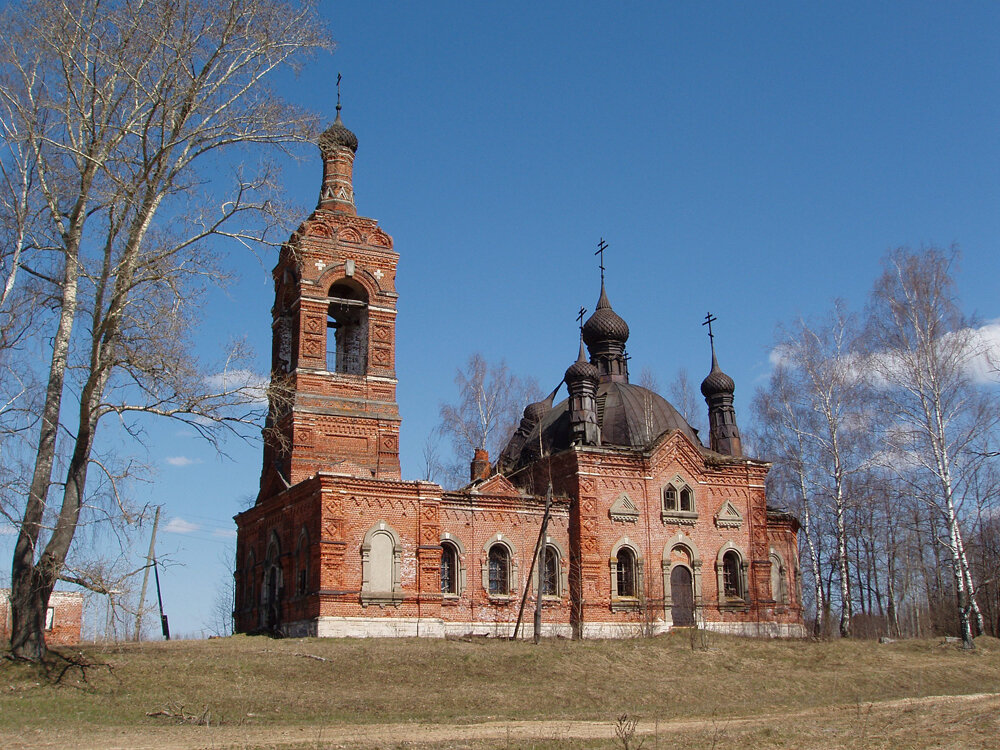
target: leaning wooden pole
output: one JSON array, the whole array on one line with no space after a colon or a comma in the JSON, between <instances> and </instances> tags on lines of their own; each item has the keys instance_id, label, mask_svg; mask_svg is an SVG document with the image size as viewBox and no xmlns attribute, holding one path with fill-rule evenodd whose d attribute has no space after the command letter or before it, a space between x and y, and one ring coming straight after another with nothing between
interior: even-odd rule
<instances>
[{"instance_id":1,"label":"leaning wooden pole","mask_svg":"<svg viewBox=\"0 0 1000 750\"><path fill-rule=\"evenodd\" d=\"M546 496L546 502L539 539L539 543L536 547L536 562L540 553L543 557L539 564L539 583L536 593L536 605L533 626L533 643L537 645L540 640L542 617L544 578L546 573L545 562L546 550L540 543L546 538L547 526L549 520L552 496L552 488L550 483Z\"/></svg>"},{"instance_id":2,"label":"leaning wooden pole","mask_svg":"<svg viewBox=\"0 0 1000 750\"><path fill-rule=\"evenodd\" d=\"M150 568L155 554L155 542L161 507L157 506L154 518L149 548L143 578L140 597L137 609L135 626L134 639L138 643L141 639L141 629L143 614L145 597L147 589Z\"/></svg>"},{"instance_id":3,"label":"leaning wooden pole","mask_svg":"<svg viewBox=\"0 0 1000 750\"><path fill-rule=\"evenodd\" d=\"M518 638L524 610L532 578L536 564L540 547L546 530L550 506L552 489L550 484L546 497L546 503L542 521L540 528L526 582L524 586L514 631L511 640L515 640Z\"/></svg>"}]
</instances>

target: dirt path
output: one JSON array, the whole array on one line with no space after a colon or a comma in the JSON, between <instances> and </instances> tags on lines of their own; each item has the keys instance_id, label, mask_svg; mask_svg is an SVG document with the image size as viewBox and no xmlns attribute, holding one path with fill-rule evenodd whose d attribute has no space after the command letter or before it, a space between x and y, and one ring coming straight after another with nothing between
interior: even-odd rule
<instances>
[{"instance_id":1,"label":"dirt path","mask_svg":"<svg viewBox=\"0 0 1000 750\"><path fill-rule=\"evenodd\" d=\"M464 743L497 741L501 747L546 740L607 740L609 747L620 746L614 743L614 721L498 721L469 724L396 724L340 725L298 727L238 726L206 727L184 726L107 728L103 730L59 729L0 733L0 746L7 748L71 748L75 750L186 750L193 748L325 748L396 747L437 744L446 748ZM770 726L777 732L791 732L813 747L949 747L957 740L964 747L994 747L1000 712L1000 693L938 696L825 707L803 711L662 722L642 721L635 734L679 739L683 736L711 738L711 746L729 746L722 738L737 741L739 737ZM852 740L845 745L837 730L850 732ZM976 742L980 733L988 744Z\"/></svg>"}]
</instances>

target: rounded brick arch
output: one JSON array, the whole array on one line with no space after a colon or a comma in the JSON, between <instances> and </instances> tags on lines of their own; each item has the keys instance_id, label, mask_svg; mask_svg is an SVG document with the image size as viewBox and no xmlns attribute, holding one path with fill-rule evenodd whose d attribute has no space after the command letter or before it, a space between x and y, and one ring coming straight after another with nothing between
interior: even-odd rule
<instances>
[{"instance_id":1,"label":"rounded brick arch","mask_svg":"<svg viewBox=\"0 0 1000 750\"><path fill-rule=\"evenodd\" d=\"M349 275L347 271L347 262L341 262L329 266L323 269L319 277L314 283L322 291L323 295L328 296L330 290L335 284L343 282L353 282L358 284L364 291L368 298L368 304L381 291L380 286L374 276L366 270L355 267L354 273Z\"/></svg>"}]
</instances>

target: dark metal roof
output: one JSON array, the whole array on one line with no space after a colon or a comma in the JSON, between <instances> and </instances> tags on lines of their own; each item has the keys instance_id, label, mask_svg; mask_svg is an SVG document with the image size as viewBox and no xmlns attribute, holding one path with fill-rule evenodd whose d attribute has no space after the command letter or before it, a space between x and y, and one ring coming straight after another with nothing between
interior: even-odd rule
<instances>
[{"instance_id":1,"label":"dark metal roof","mask_svg":"<svg viewBox=\"0 0 1000 750\"><path fill-rule=\"evenodd\" d=\"M666 399L654 392L640 386L623 382L605 381L598 386L596 400L602 445L639 449L647 448L666 432L680 429L697 445L701 445L697 432ZM509 462L507 469L525 465L539 457L539 448L545 454L552 454L569 447L570 437L568 403L568 398L555 405L532 430L521 446L510 445L503 452L504 460Z\"/></svg>"}]
</instances>

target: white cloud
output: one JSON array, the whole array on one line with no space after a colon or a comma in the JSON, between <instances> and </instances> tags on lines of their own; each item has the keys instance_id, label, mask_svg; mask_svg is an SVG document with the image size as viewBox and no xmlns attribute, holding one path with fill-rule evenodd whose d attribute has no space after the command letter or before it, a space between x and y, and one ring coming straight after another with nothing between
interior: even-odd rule
<instances>
[{"instance_id":1,"label":"white cloud","mask_svg":"<svg viewBox=\"0 0 1000 750\"><path fill-rule=\"evenodd\" d=\"M192 523L178 517L172 517L164 528L164 531L173 533L184 534L191 533L200 530L200 525Z\"/></svg>"},{"instance_id":2,"label":"white cloud","mask_svg":"<svg viewBox=\"0 0 1000 750\"><path fill-rule=\"evenodd\" d=\"M965 371L979 384L1000 383L1000 318L989 321L974 330L965 329L945 335L941 341L946 345L957 337L965 337L972 333L967 339L974 354L964 364ZM780 344L770 350L768 357L772 370L779 365L796 367L796 355L795 348L787 344ZM895 356L891 353L882 353L873 355L880 359L883 368L891 370L898 366L894 362Z\"/></svg>"},{"instance_id":3,"label":"white cloud","mask_svg":"<svg viewBox=\"0 0 1000 750\"><path fill-rule=\"evenodd\" d=\"M237 535L237 531L234 529L216 529L212 532L213 536L223 538L235 538Z\"/></svg>"},{"instance_id":4,"label":"white cloud","mask_svg":"<svg viewBox=\"0 0 1000 750\"><path fill-rule=\"evenodd\" d=\"M197 459L193 459L185 456L171 456L164 459L167 464L177 467L182 467L189 466L194 464L201 463L201 461Z\"/></svg>"},{"instance_id":5,"label":"white cloud","mask_svg":"<svg viewBox=\"0 0 1000 750\"><path fill-rule=\"evenodd\" d=\"M980 353L969 363L969 370L975 380L981 383L997 383L1000 379L1000 375L997 371L1000 366L1000 319L994 319L975 330L975 338Z\"/></svg>"},{"instance_id":6,"label":"white cloud","mask_svg":"<svg viewBox=\"0 0 1000 750\"><path fill-rule=\"evenodd\" d=\"M246 369L235 369L221 372L207 377L206 382L210 387L217 390L230 392L238 390L244 390L253 402L263 404L267 402L267 388L269 384L269 378Z\"/></svg>"}]
</instances>

